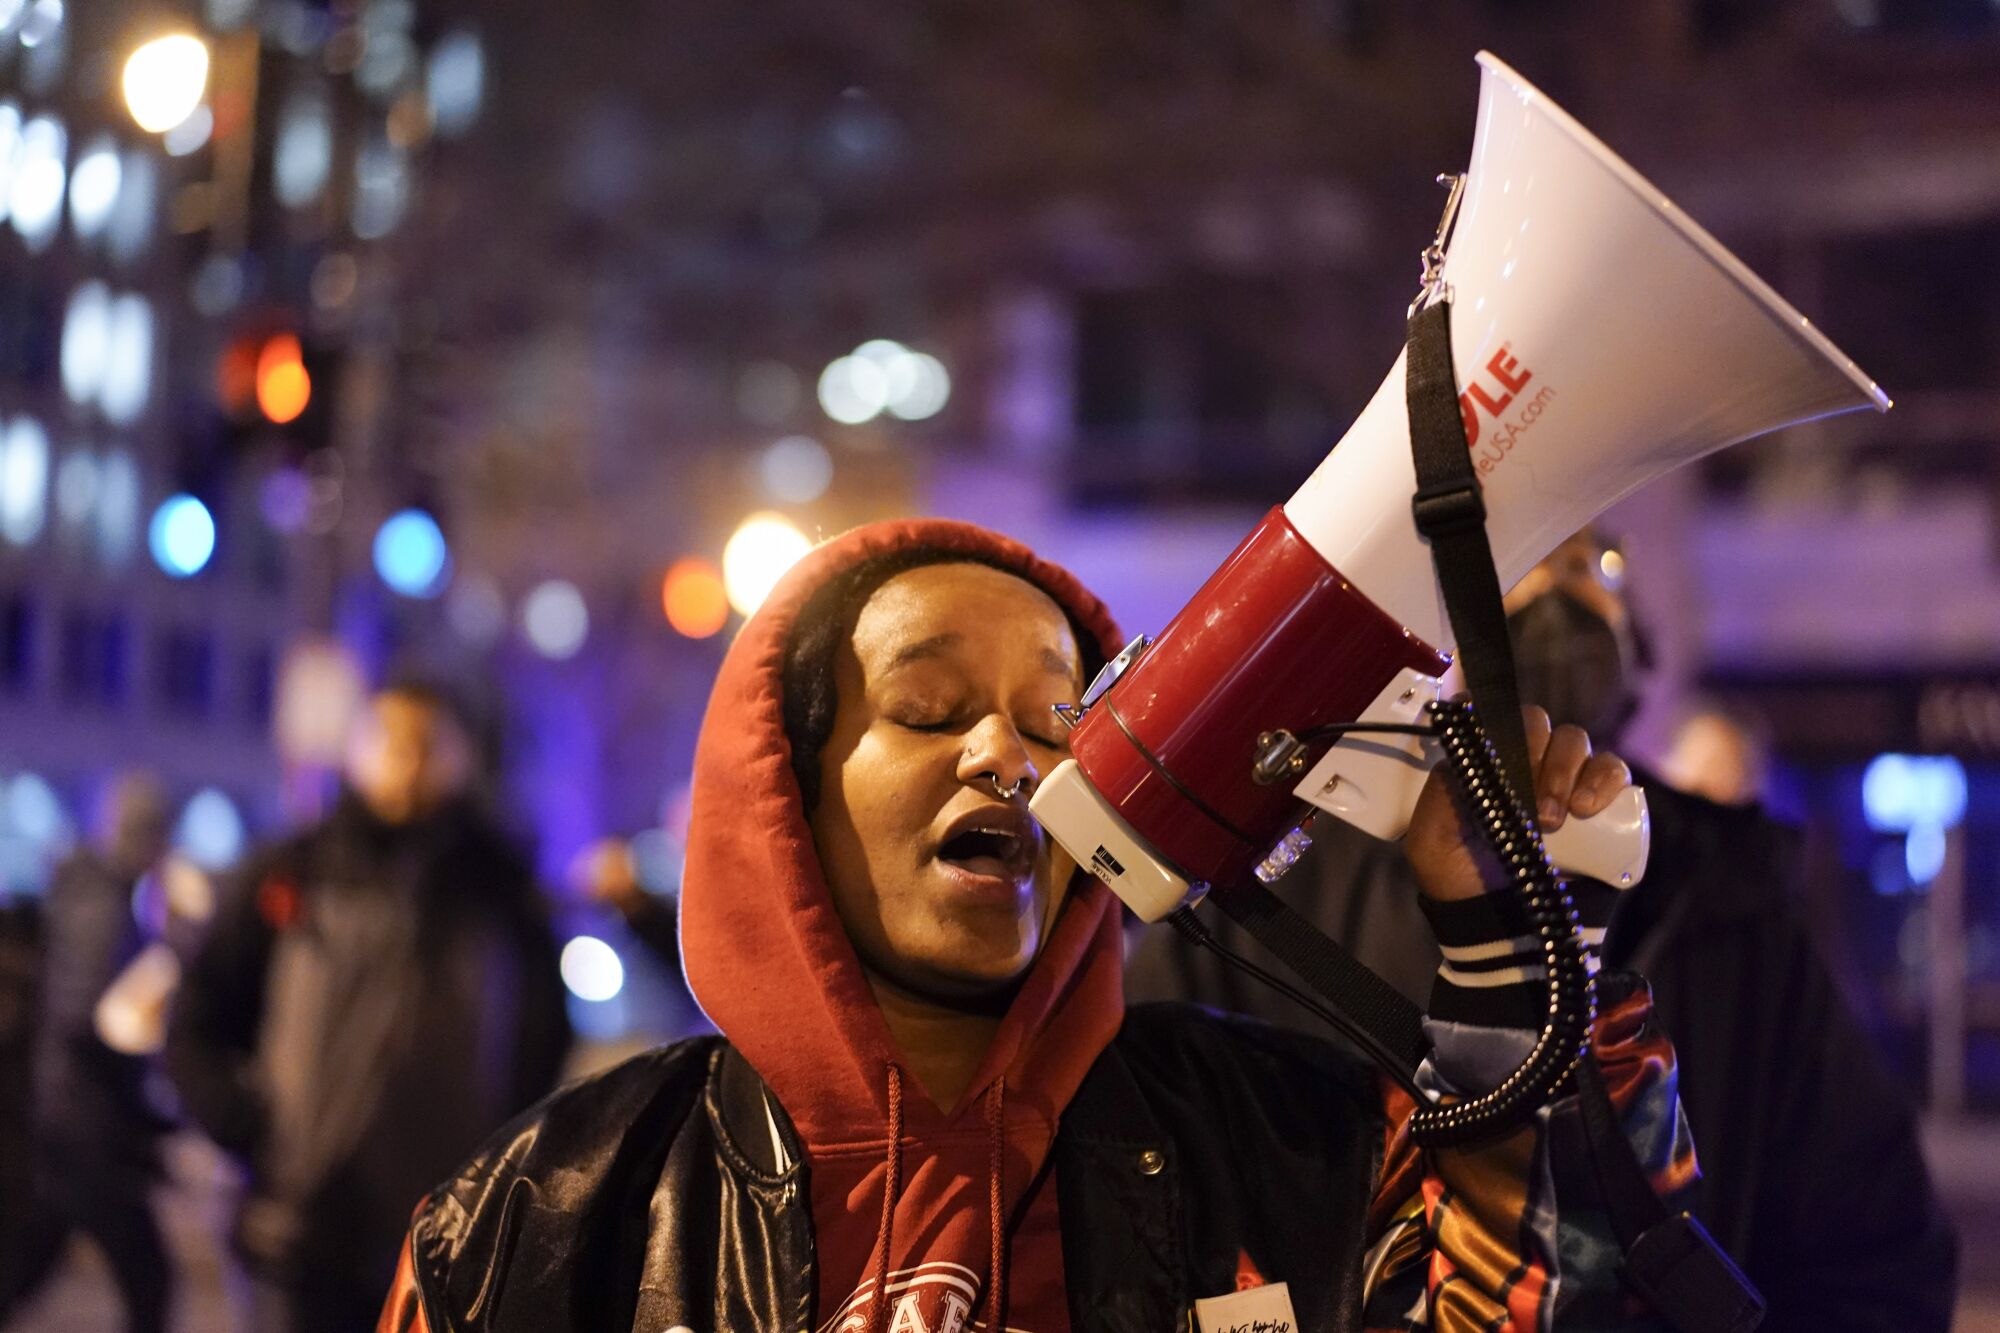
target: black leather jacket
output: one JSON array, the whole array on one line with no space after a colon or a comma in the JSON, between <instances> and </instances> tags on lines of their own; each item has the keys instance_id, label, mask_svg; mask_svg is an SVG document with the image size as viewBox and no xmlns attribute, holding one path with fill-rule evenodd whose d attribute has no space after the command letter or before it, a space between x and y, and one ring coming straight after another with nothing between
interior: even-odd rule
<instances>
[{"instance_id":1,"label":"black leather jacket","mask_svg":"<svg viewBox=\"0 0 2000 1333\"><path fill-rule=\"evenodd\" d=\"M813 1325L815 1278L809 1196L798 1142L757 1075L721 1038L701 1038L652 1051L558 1094L516 1122L419 1209L385 1328L554 1332L684 1326L705 1330L809 1330ZM1076 1333L1154 1333L1186 1327L1192 1299L1231 1292L1245 1255L1270 1279L1286 1281L1302 1329L1359 1328L1365 1223L1385 1134L1371 1074L1319 1041L1179 1004L1136 1006L1064 1112L1054 1153L1071 1324ZM792 1166L780 1170L770 1128L775 1122Z\"/></svg>"}]
</instances>

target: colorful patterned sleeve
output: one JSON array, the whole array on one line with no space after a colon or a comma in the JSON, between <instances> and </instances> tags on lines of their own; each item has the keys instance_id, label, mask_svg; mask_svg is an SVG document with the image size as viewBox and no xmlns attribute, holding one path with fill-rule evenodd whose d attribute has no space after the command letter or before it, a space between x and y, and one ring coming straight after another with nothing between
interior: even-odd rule
<instances>
[{"instance_id":1,"label":"colorful patterned sleeve","mask_svg":"<svg viewBox=\"0 0 2000 1333\"><path fill-rule=\"evenodd\" d=\"M1471 1150L1422 1151L1407 1137L1407 1120L1414 1107L1406 1091L1384 1079L1387 1142L1369 1221L1370 1247L1364 1273L1364 1327L1371 1333L1552 1333L1574 1330L1637 1330L1666 1328L1626 1291L1617 1275L1620 1258L1585 1151L1580 1112L1574 1095L1542 1109L1532 1123L1506 1138ZM1428 910L1445 956L1426 1023L1435 1049L1418 1076L1426 1091L1449 1098L1491 1088L1517 1063L1535 1037L1526 1025L1542 996L1538 984L1519 975L1520 916L1504 894ZM1694 1151L1677 1098L1672 1045L1650 1024L1650 994L1636 976L1602 974L1595 1044L1614 1107L1656 1191L1672 1199L1697 1179ZM1608 889L1604 901L1578 901L1592 940L1603 937L1591 920L1609 915Z\"/></svg>"},{"instance_id":2,"label":"colorful patterned sleeve","mask_svg":"<svg viewBox=\"0 0 2000 1333\"><path fill-rule=\"evenodd\" d=\"M411 1241L406 1233L390 1290L386 1298L376 1326L376 1333L431 1333L431 1327L425 1311L413 1260Z\"/></svg>"}]
</instances>

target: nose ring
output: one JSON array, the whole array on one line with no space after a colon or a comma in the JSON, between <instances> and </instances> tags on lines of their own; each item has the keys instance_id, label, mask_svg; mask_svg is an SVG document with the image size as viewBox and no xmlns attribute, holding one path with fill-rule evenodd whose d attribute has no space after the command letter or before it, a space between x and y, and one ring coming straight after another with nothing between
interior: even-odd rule
<instances>
[{"instance_id":1,"label":"nose ring","mask_svg":"<svg viewBox=\"0 0 2000 1333\"><path fill-rule=\"evenodd\" d=\"M982 775L990 781L997 796L1004 801L1011 801L1020 792L1026 781L1025 777L1018 779L1010 786L1003 787L998 774L990 771Z\"/></svg>"}]
</instances>

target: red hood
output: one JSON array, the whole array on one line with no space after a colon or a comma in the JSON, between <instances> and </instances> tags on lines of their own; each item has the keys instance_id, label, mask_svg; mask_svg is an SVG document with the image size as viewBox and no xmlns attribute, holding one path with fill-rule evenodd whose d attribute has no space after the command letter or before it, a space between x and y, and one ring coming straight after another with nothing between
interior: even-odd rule
<instances>
[{"instance_id":1,"label":"red hood","mask_svg":"<svg viewBox=\"0 0 2000 1333\"><path fill-rule=\"evenodd\" d=\"M696 751L691 819L681 901L685 966L693 994L712 1020L771 1087L807 1146L820 1264L821 1318L831 1315L868 1270L857 1261L876 1252L877 1215L889 1183L890 1066L902 1063L829 897L795 779L782 721L782 662L794 621L810 594L839 572L876 556L921 546L963 554L1011 570L1050 594L1112 656L1122 644L1108 610L1070 575L1011 540L972 525L938 519L866 525L817 547L786 576L731 645L715 685ZM993 1104L1004 1107L1005 1197L1016 1200L1045 1160L1059 1114L1121 1021L1124 1004L1116 901L1096 879L1081 874L1048 940L1020 989L971 1087L956 1109L936 1109L914 1081L902 1077L903 1179L896 1191L890 1259L897 1269L944 1260L985 1270L988 1155Z\"/></svg>"}]
</instances>

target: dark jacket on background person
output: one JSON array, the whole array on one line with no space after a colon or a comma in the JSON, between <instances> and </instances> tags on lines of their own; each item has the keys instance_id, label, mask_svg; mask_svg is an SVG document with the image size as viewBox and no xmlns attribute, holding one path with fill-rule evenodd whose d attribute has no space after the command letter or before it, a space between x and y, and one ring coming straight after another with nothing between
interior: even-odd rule
<instances>
[{"instance_id":1,"label":"dark jacket on background person","mask_svg":"<svg viewBox=\"0 0 2000 1333\"><path fill-rule=\"evenodd\" d=\"M570 1036L548 918L525 863L468 803L451 806L414 825L386 826L349 794L324 823L262 854L224 902L180 992L168 1044L169 1067L190 1114L210 1136L249 1165L252 1180L235 1229L237 1246L255 1271L277 1282L377 1293L393 1269L396 1247L413 1203L492 1129L554 1085Z\"/></svg>"},{"instance_id":2,"label":"dark jacket on background person","mask_svg":"<svg viewBox=\"0 0 2000 1333\"><path fill-rule=\"evenodd\" d=\"M0 1253L0 1324L42 1289L60 1265L72 1235L80 1231L96 1243L110 1267L130 1330L165 1329L171 1300L172 1263L149 1197L159 1171L158 1140L171 1123L149 1095L150 1059L112 1049L100 1038L95 1020L99 1001L149 941L133 913L138 874L95 848L84 848L63 860L47 889L32 1097L33 1183L38 1208L29 1227Z\"/></svg>"},{"instance_id":3,"label":"dark jacket on background person","mask_svg":"<svg viewBox=\"0 0 2000 1333\"><path fill-rule=\"evenodd\" d=\"M114 866L101 852L86 848L66 859L56 871L46 897L45 952L35 1064L35 1116L40 1137L87 1146L94 1157L116 1156L145 1171L154 1168L158 1136L169 1123L148 1097L146 1082L151 1064L145 1057L113 1051L98 1035L94 1017L99 1000L148 941L133 912L137 877Z\"/></svg>"},{"instance_id":4,"label":"dark jacket on background person","mask_svg":"<svg viewBox=\"0 0 2000 1333\"><path fill-rule=\"evenodd\" d=\"M21 1242L36 1220L31 1167L32 1081L42 942L42 907L34 899L0 897L0 1256L17 1256ZM10 1284L10 1258L0 1258L0 1289Z\"/></svg>"},{"instance_id":5,"label":"dark jacket on background person","mask_svg":"<svg viewBox=\"0 0 2000 1333\"><path fill-rule=\"evenodd\" d=\"M1957 1248L1922 1159L1912 1112L1817 952L1791 890L1800 861L1795 833L1754 806L1725 806L1685 794L1641 772L1653 820L1652 858L1644 880L1621 898L1603 950L1606 968L1631 968L1651 981L1656 1013L1679 1054L1682 1098L1703 1168L1695 1208L1705 1225L1759 1286L1770 1307L1763 1333L1810 1329L1878 1333L1942 1333L1950 1326ZM1417 907L1417 890L1399 849L1324 817L1314 828L1318 846L1277 888L1290 903L1419 1003L1439 958ZM1135 999L1189 999L1309 1032L1323 1031L1317 1020L1164 929L1142 937L1128 966L1127 989ZM1258 956L1259 946L1219 913L1208 912L1207 924L1236 950Z\"/></svg>"},{"instance_id":6,"label":"dark jacket on background person","mask_svg":"<svg viewBox=\"0 0 2000 1333\"><path fill-rule=\"evenodd\" d=\"M1565 1099L1510 1136L1469 1149L1417 1152L1405 1129L1410 1099L1323 1042L1180 1005L1124 1009L1116 900L1092 877L1076 876L961 1097L940 1107L909 1074L825 880L784 728L782 669L789 630L814 590L875 556L944 553L996 565L1041 586L1109 655L1122 641L1104 609L1068 576L1013 543L965 524L920 521L873 525L818 547L792 570L736 638L719 673L697 750L681 923L690 985L723 1036L668 1046L561 1092L504 1130L419 1208L380 1328L395 1333L580 1333L583 1329L822 1330L1001 1327L1038 1333L1152 1333L1189 1327L1190 1302L1284 1281L1300 1328L1468 1333L1507 1324L1524 1331L1657 1327L1619 1286L1591 1174L1577 1156L1576 1100ZM1596 1037L1623 1124L1658 1188L1675 1193L1692 1179L1692 1156L1674 1098L1673 1051L1650 1026L1644 989L1610 982ZM1527 1047L1534 1035L1495 1025L1488 991L1434 1011L1439 1081ZM1440 907L1440 929L1469 921L1470 943L1517 934L1505 894Z\"/></svg>"}]
</instances>

